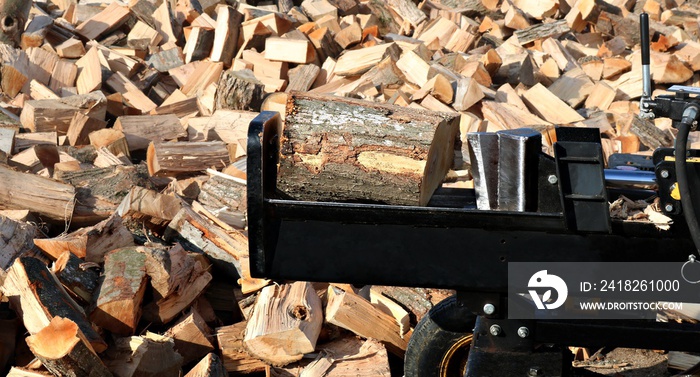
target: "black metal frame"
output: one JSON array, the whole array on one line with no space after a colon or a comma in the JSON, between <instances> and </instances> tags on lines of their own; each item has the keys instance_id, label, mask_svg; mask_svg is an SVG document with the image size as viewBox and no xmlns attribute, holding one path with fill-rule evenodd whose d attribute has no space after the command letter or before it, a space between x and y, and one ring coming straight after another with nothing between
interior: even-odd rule
<instances>
[{"instance_id":1,"label":"black metal frame","mask_svg":"<svg viewBox=\"0 0 700 377\"><path fill-rule=\"evenodd\" d=\"M437 192L429 207L410 207L368 204L295 201L276 191L276 170L281 132L281 123L276 113L264 112L250 123L248 138L248 206L251 272L252 276L283 280L328 281L356 284L375 284L456 289L460 300L475 314L481 315L474 333L489 337L483 324L497 321L508 327L511 323L503 318L507 280L507 261L548 261L683 261L694 249L684 222L678 218L670 231L658 231L652 225L611 220L609 232L584 232L571 229L566 213L484 211L474 210L474 193L467 190ZM565 321L539 320L531 323L531 339L537 343L557 343L571 345L608 345L690 351L700 350L700 326L642 321ZM483 342L475 342L474 350L482 356L474 359L498 361L488 347L479 348ZM484 303L496 304L497 312L485 317L482 310Z\"/></svg>"}]
</instances>

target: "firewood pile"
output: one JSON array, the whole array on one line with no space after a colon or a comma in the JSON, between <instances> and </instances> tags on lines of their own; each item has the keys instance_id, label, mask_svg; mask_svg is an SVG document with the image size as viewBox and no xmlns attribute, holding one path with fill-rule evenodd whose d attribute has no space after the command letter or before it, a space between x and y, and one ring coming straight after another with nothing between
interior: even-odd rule
<instances>
[{"instance_id":1,"label":"firewood pile","mask_svg":"<svg viewBox=\"0 0 700 377\"><path fill-rule=\"evenodd\" d=\"M637 116L642 87L637 14L645 10L652 18L652 72L658 94L672 83L700 86L700 52L698 19L700 8L694 1L494 0L319 0L263 2L254 5L222 0L113 0L49 0L33 1L0 0L0 89L0 276L1 280L0 365L12 376L215 376L258 372L270 376L401 376L401 369L388 363L403 356L414 325L450 291L298 282L274 282L249 277L246 225L246 143L248 123L263 109L288 113L288 95L323 102L332 94L368 111L388 104L405 107L405 117L433 130L453 125L454 134L444 133L442 143L471 132L529 127L542 131L544 144L552 145L555 124L600 128L605 154L643 152L674 143L669 119L644 120ZM428 178L437 187L446 173L452 185L470 187L466 144L454 143L455 157ZM418 191L421 169L411 185L414 195L396 201L424 206L431 192ZM367 155L367 164L379 164L386 155ZM431 111L442 112L440 125L429 122ZM304 109L300 104L292 114L299 118ZM293 187L294 175L282 183Z\"/></svg>"}]
</instances>

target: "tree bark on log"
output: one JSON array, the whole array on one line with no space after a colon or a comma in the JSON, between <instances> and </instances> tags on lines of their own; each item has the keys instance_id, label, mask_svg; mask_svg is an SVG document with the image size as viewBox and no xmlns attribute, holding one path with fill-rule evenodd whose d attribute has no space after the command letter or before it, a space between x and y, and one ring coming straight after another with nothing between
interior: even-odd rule
<instances>
[{"instance_id":1,"label":"tree bark on log","mask_svg":"<svg viewBox=\"0 0 700 377\"><path fill-rule=\"evenodd\" d=\"M141 305L147 285L147 279L145 267L146 255L135 248L131 247L112 251L105 256L104 273L103 279L100 285L94 308L89 318L97 325L119 335L129 335L133 334L139 321L141 312Z\"/></svg>"},{"instance_id":2,"label":"tree bark on log","mask_svg":"<svg viewBox=\"0 0 700 377\"><path fill-rule=\"evenodd\" d=\"M363 101L322 95L296 93L291 95L287 107L278 177L278 188L295 199L317 201L360 201L381 202L397 205L426 205L435 189L441 184L453 161L454 140L459 129L459 115L433 112L372 103Z\"/></svg>"},{"instance_id":3,"label":"tree bark on log","mask_svg":"<svg viewBox=\"0 0 700 377\"><path fill-rule=\"evenodd\" d=\"M160 176L175 177L202 172L212 167L222 169L231 163L228 148L223 142L217 141L209 142L189 142L167 143L150 143L147 152L147 163L150 176Z\"/></svg>"},{"instance_id":4,"label":"tree bark on log","mask_svg":"<svg viewBox=\"0 0 700 377\"><path fill-rule=\"evenodd\" d=\"M229 377L228 373L225 368L222 360L214 353L209 353L184 376L187 377Z\"/></svg>"},{"instance_id":5,"label":"tree bark on log","mask_svg":"<svg viewBox=\"0 0 700 377\"><path fill-rule=\"evenodd\" d=\"M33 249L33 240L38 234L38 229L29 223L16 221L0 214L0 268L5 271L16 258Z\"/></svg>"},{"instance_id":6,"label":"tree bark on log","mask_svg":"<svg viewBox=\"0 0 700 377\"><path fill-rule=\"evenodd\" d=\"M66 251L52 265L51 269L67 291L81 302L86 305L90 304L93 298L93 295L98 286L99 274L94 268L87 267L82 260L71 253Z\"/></svg>"},{"instance_id":7,"label":"tree bark on log","mask_svg":"<svg viewBox=\"0 0 700 377\"><path fill-rule=\"evenodd\" d=\"M41 361L43 366L53 373L58 376L85 377L111 377L112 373L108 370L80 330L77 324L69 319L57 316L53 318L49 325L36 334L27 338L27 342L32 352Z\"/></svg>"},{"instance_id":8,"label":"tree bark on log","mask_svg":"<svg viewBox=\"0 0 700 377\"><path fill-rule=\"evenodd\" d=\"M76 192L73 186L35 175L18 172L4 166L0 166L0 209L27 209L51 220L60 222L69 221L73 213L75 202Z\"/></svg>"},{"instance_id":9,"label":"tree bark on log","mask_svg":"<svg viewBox=\"0 0 700 377\"><path fill-rule=\"evenodd\" d=\"M18 313L30 334L36 334L49 324L55 316L67 318L76 323L96 352L103 352L108 346L97 332L92 328L91 324L86 318L82 309L68 294L62 287L55 275L39 259L23 257L16 260L8 272L2 290L3 294L8 298L12 306Z\"/></svg>"},{"instance_id":10,"label":"tree bark on log","mask_svg":"<svg viewBox=\"0 0 700 377\"><path fill-rule=\"evenodd\" d=\"M227 109L238 110L259 111L265 96L264 85L254 76L252 71L248 70L234 71L228 70L223 72L219 82L216 94L216 109Z\"/></svg>"}]
</instances>

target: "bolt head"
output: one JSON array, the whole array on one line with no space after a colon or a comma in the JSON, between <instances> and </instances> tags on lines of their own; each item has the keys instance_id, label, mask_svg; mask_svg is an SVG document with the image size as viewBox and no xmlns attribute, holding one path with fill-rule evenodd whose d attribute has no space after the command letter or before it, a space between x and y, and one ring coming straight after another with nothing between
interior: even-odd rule
<instances>
[{"instance_id":1,"label":"bolt head","mask_svg":"<svg viewBox=\"0 0 700 377\"><path fill-rule=\"evenodd\" d=\"M525 338L529 336L529 329L526 327L520 327L517 331L518 336L522 338Z\"/></svg>"},{"instance_id":2,"label":"bolt head","mask_svg":"<svg viewBox=\"0 0 700 377\"><path fill-rule=\"evenodd\" d=\"M502 330L500 326L495 324L491 326L490 327L489 331L491 335L496 336L500 335Z\"/></svg>"},{"instance_id":3,"label":"bolt head","mask_svg":"<svg viewBox=\"0 0 700 377\"><path fill-rule=\"evenodd\" d=\"M551 184L557 184L558 180L557 176L555 175L549 175L548 178L548 182Z\"/></svg>"},{"instance_id":4,"label":"bolt head","mask_svg":"<svg viewBox=\"0 0 700 377\"><path fill-rule=\"evenodd\" d=\"M672 212L674 209L673 205L671 204L666 204L664 208L666 212Z\"/></svg>"},{"instance_id":5,"label":"bolt head","mask_svg":"<svg viewBox=\"0 0 700 377\"><path fill-rule=\"evenodd\" d=\"M485 304L483 308L483 312L487 315L490 315L494 313L495 311L495 306L492 304L489 303Z\"/></svg>"},{"instance_id":6,"label":"bolt head","mask_svg":"<svg viewBox=\"0 0 700 377\"><path fill-rule=\"evenodd\" d=\"M661 170L660 175L661 177L665 179L669 177L670 176L669 171L664 169L665 170Z\"/></svg>"},{"instance_id":7,"label":"bolt head","mask_svg":"<svg viewBox=\"0 0 700 377\"><path fill-rule=\"evenodd\" d=\"M540 368L538 367L530 367L528 372L528 376L531 377L541 376L543 374Z\"/></svg>"}]
</instances>

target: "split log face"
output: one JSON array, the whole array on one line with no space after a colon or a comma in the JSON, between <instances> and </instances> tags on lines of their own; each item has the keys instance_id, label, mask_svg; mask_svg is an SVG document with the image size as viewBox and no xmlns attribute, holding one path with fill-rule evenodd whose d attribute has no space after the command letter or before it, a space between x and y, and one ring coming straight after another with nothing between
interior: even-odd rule
<instances>
[{"instance_id":1,"label":"split log face","mask_svg":"<svg viewBox=\"0 0 700 377\"><path fill-rule=\"evenodd\" d=\"M14 309L18 312L30 334L36 334L49 324L55 316L68 318L77 324L92 346L98 352L103 352L108 346L92 327L85 317L82 308L72 300L45 264L35 258L23 257L16 260L9 270L2 289L3 294L7 296Z\"/></svg>"},{"instance_id":2,"label":"split log face","mask_svg":"<svg viewBox=\"0 0 700 377\"><path fill-rule=\"evenodd\" d=\"M27 338L27 342L32 352L41 361L43 366L57 376L89 377L108 377L112 375L87 341L77 325L69 319L58 317L54 317L50 324L38 333Z\"/></svg>"},{"instance_id":3,"label":"split log face","mask_svg":"<svg viewBox=\"0 0 700 377\"><path fill-rule=\"evenodd\" d=\"M252 316L248 322L244 342L246 348L250 354L273 365L282 366L301 359L303 355L314 351L323 321L322 306L320 299L310 283L302 282L298 282L288 285L266 287L261 291Z\"/></svg>"},{"instance_id":4,"label":"split log face","mask_svg":"<svg viewBox=\"0 0 700 377\"><path fill-rule=\"evenodd\" d=\"M296 199L316 201L360 201L381 202L397 205L426 205L434 191L439 186L452 163L455 136L458 131L459 119L457 115L404 108L330 96L296 93L291 95L287 107L284 134L282 138L280 166L278 177L278 188Z\"/></svg>"}]
</instances>

